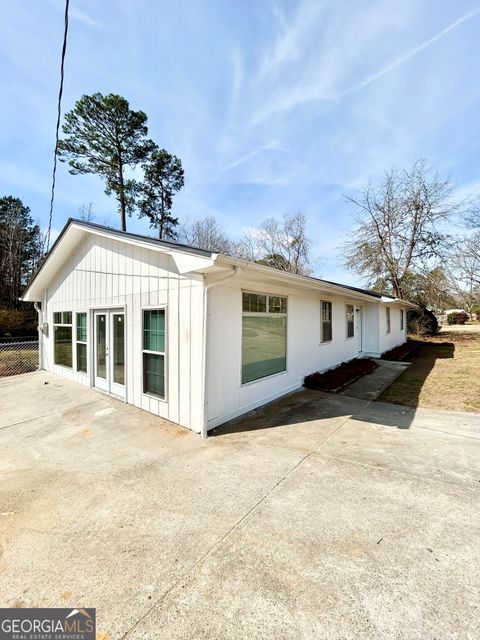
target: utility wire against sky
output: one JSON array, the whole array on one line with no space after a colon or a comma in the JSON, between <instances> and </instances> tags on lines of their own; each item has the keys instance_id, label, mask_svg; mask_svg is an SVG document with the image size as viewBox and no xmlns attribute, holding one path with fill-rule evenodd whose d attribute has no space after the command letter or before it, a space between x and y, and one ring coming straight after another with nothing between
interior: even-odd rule
<instances>
[{"instance_id":1,"label":"utility wire against sky","mask_svg":"<svg viewBox=\"0 0 480 640\"><path fill-rule=\"evenodd\" d=\"M64 66L67 46L68 24L69 0L66 0L65 4L64 25L64 36L61 57L60 80L57 108L57 118L55 140L54 158L52 176L52 183L50 203L49 220L46 241L46 251L49 250L52 222L54 202L57 161L57 157L59 138L59 134L61 114L61 103L63 91L64 75Z\"/></svg>"}]
</instances>

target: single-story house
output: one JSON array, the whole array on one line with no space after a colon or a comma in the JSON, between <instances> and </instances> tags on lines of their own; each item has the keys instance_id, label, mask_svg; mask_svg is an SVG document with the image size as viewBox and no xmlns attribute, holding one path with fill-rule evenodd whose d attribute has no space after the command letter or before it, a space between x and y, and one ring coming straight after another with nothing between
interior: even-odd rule
<instances>
[{"instance_id":1,"label":"single-story house","mask_svg":"<svg viewBox=\"0 0 480 640\"><path fill-rule=\"evenodd\" d=\"M85 385L93 387L204 435L212 428L301 387L306 374L327 369L358 356L377 356L405 341L408 302L384 296L376 292L285 272L209 251L120 231L88 222L70 219L25 291L22 300L34 302L39 315L40 368Z\"/></svg>"}]
</instances>

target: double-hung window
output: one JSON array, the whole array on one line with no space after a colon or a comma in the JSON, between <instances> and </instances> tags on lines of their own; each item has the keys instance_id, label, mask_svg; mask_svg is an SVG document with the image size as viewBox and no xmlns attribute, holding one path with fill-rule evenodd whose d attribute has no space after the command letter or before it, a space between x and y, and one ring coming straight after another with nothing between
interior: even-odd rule
<instances>
[{"instance_id":1,"label":"double-hung window","mask_svg":"<svg viewBox=\"0 0 480 640\"><path fill-rule=\"evenodd\" d=\"M354 337L354 306L350 304L346 304L346 332L347 338Z\"/></svg>"},{"instance_id":2,"label":"double-hung window","mask_svg":"<svg viewBox=\"0 0 480 640\"><path fill-rule=\"evenodd\" d=\"M243 292L242 297L242 384L254 381L286 370L287 314L287 298L281 296Z\"/></svg>"},{"instance_id":3,"label":"double-hung window","mask_svg":"<svg viewBox=\"0 0 480 640\"><path fill-rule=\"evenodd\" d=\"M165 309L143 310L143 393L165 399Z\"/></svg>"},{"instance_id":4,"label":"double-hung window","mask_svg":"<svg viewBox=\"0 0 480 640\"><path fill-rule=\"evenodd\" d=\"M404 329L404 309L401 309L400 312L400 330L403 331Z\"/></svg>"},{"instance_id":5,"label":"double-hung window","mask_svg":"<svg viewBox=\"0 0 480 640\"><path fill-rule=\"evenodd\" d=\"M87 373L87 316L86 312L76 313L76 353L77 361L76 366L78 372Z\"/></svg>"},{"instance_id":6,"label":"double-hung window","mask_svg":"<svg viewBox=\"0 0 480 640\"><path fill-rule=\"evenodd\" d=\"M387 334L391 332L391 311L390 307L386 307L386 332Z\"/></svg>"},{"instance_id":7,"label":"double-hung window","mask_svg":"<svg viewBox=\"0 0 480 640\"><path fill-rule=\"evenodd\" d=\"M332 341L332 302L328 301L321 301L321 343Z\"/></svg>"},{"instance_id":8,"label":"double-hung window","mask_svg":"<svg viewBox=\"0 0 480 640\"><path fill-rule=\"evenodd\" d=\"M72 368L72 311L64 311L62 312L54 312L53 316L54 336L54 363L65 367Z\"/></svg>"}]
</instances>

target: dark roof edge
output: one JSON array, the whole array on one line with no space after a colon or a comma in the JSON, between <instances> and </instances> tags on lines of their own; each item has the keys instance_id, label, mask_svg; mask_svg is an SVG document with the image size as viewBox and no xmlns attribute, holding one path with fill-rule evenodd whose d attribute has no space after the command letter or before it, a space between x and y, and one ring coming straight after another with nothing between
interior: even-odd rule
<instances>
[{"instance_id":1,"label":"dark roof edge","mask_svg":"<svg viewBox=\"0 0 480 640\"><path fill-rule=\"evenodd\" d=\"M369 289L365 289L357 287L323 279L318 279L320 281L354 291L368 295L378 298L387 297L394 299L391 295L387 294L383 294Z\"/></svg>"},{"instance_id":2,"label":"dark roof edge","mask_svg":"<svg viewBox=\"0 0 480 640\"><path fill-rule=\"evenodd\" d=\"M148 236L126 232L110 227L70 217L65 224L52 246L46 254L32 276L20 298L21 301L29 289L30 289L34 282L62 239L69 227L73 224L88 229L107 232L116 236L120 239L127 237L136 240L148 241L156 245L187 252L208 257L212 256L213 252L207 250L173 242L152 238Z\"/></svg>"},{"instance_id":3,"label":"dark roof edge","mask_svg":"<svg viewBox=\"0 0 480 640\"><path fill-rule=\"evenodd\" d=\"M62 235L67 225L72 223L99 231L105 231L116 235L120 238L129 237L134 240L138 240L147 241L161 246L165 246L169 248L183 250L190 253L199 254L206 257L211 257L214 252L185 244L172 241L158 239L153 237L121 230L107 226L74 218L69 218L65 226L60 235Z\"/></svg>"}]
</instances>

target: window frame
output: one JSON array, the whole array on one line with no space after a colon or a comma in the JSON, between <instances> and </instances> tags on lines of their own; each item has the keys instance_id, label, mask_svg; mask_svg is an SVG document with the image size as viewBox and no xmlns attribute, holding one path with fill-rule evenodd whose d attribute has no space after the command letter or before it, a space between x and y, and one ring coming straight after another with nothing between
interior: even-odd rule
<instances>
[{"instance_id":1,"label":"window frame","mask_svg":"<svg viewBox=\"0 0 480 640\"><path fill-rule=\"evenodd\" d=\"M241 346L240 369L240 383L242 387L260 382L273 377L286 374L288 371L288 307L289 309L288 295L276 294L270 294L262 292L241 289L241 294ZM286 319L285 326L285 369L270 374L256 379L243 382L243 317L283 317ZM265 296L266 299L265 312L243 311L243 294L251 294L261 296ZM269 312L270 305L269 301L270 297L275 298L283 298L286 302L286 309L285 313L281 312Z\"/></svg>"},{"instance_id":2,"label":"window frame","mask_svg":"<svg viewBox=\"0 0 480 640\"><path fill-rule=\"evenodd\" d=\"M402 331L403 332L405 328L405 312L403 308L401 308L400 311L400 331Z\"/></svg>"},{"instance_id":3,"label":"window frame","mask_svg":"<svg viewBox=\"0 0 480 640\"><path fill-rule=\"evenodd\" d=\"M88 347L89 325L89 315L87 311L83 311L75 311L75 371L80 374L88 376L89 368L89 351ZM77 346L78 344L85 345L86 355L86 371L80 370L78 367L78 351ZM86 341L78 340L78 315L85 315L85 319ZM72 337L72 343L73 341L73 335Z\"/></svg>"},{"instance_id":4,"label":"window frame","mask_svg":"<svg viewBox=\"0 0 480 640\"><path fill-rule=\"evenodd\" d=\"M391 332L391 309L390 307L386 307L385 309L386 313L386 334L390 334Z\"/></svg>"},{"instance_id":5,"label":"window frame","mask_svg":"<svg viewBox=\"0 0 480 640\"><path fill-rule=\"evenodd\" d=\"M346 339L349 340L355 338L355 304L345 303L345 309L346 331ZM351 307L352 319L350 322L348 319L348 308ZM350 323L352 327L352 333L350 336L348 331L349 327Z\"/></svg>"},{"instance_id":6,"label":"window frame","mask_svg":"<svg viewBox=\"0 0 480 640\"><path fill-rule=\"evenodd\" d=\"M73 311L55 311L52 316L53 336L52 344L53 350L53 362L54 366L58 366L69 370L74 371L74 347L73 349L74 338ZM71 333L71 337L70 341L71 345L71 365L66 365L62 363L56 363L56 348L55 337L56 333L55 328L57 327L70 327ZM61 322L55 322L55 318L56 314L60 314L61 318ZM69 314L70 316L70 323L65 322L65 317Z\"/></svg>"},{"instance_id":7,"label":"window frame","mask_svg":"<svg viewBox=\"0 0 480 640\"><path fill-rule=\"evenodd\" d=\"M320 302L320 344L328 344L333 342L333 301L321 299ZM323 316L323 304L330 304L330 339L324 339L324 330L323 323L324 325Z\"/></svg>"},{"instance_id":8,"label":"window frame","mask_svg":"<svg viewBox=\"0 0 480 640\"><path fill-rule=\"evenodd\" d=\"M147 398L151 398L164 403L168 403L168 334L168 320L167 305L150 305L141 307L141 383L142 395ZM144 326L145 312L159 310L160 311L164 311L164 324L165 328L164 351L160 352L149 350L143 348L144 342ZM163 355L164 359L164 393L163 397L144 390L144 361L143 354L148 353L154 355Z\"/></svg>"}]
</instances>

